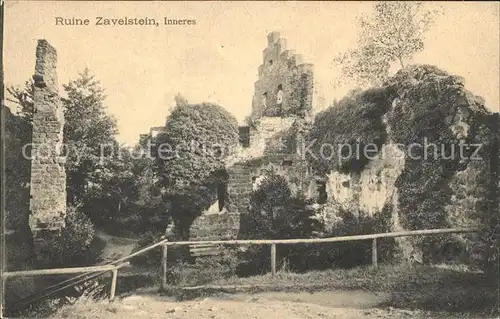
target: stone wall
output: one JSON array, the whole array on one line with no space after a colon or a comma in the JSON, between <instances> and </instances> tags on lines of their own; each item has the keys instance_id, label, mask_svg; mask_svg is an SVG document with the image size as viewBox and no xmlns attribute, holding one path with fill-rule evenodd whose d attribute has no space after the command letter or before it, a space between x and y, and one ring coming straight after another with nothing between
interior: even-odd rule
<instances>
[{"instance_id":1,"label":"stone wall","mask_svg":"<svg viewBox=\"0 0 500 319\"><path fill-rule=\"evenodd\" d=\"M204 214L195 220L190 229L190 240L220 240L235 239L237 238L240 225L240 214L234 213L223 213L221 214L215 213Z\"/></svg>"},{"instance_id":2,"label":"stone wall","mask_svg":"<svg viewBox=\"0 0 500 319\"><path fill-rule=\"evenodd\" d=\"M219 203L215 202L201 217L197 219L191 228L191 239L197 239L211 232L211 238L217 234L223 234L227 237L231 234L237 239L238 232L235 223L240 220L240 216L248 211L250 195L258 180L270 170L287 177L289 179L292 191L297 192L304 188L302 181L306 174L305 163L294 153L283 152L281 134L287 132L299 118L262 117L256 128L250 130L250 144L248 148L242 148L226 161L226 170L229 176L223 211L219 211ZM228 219L227 215L234 216Z\"/></svg>"},{"instance_id":3,"label":"stone wall","mask_svg":"<svg viewBox=\"0 0 500 319\"><path fill-rule=\"evenodd\" d=\"M393 144L385 144L378 156L378 158L371 161L361 173L356 173L344 174L333 170L328 176L327 181L327 191L330 201L334 201L345 209L358 212L359 211L372 215L381 210L387 203L391 203L393 195L395 191L395 183L404 168L405 162L405 154Z\"/></svg>"},{"instance_id":4,"label":"stone wall","mask_svg":"<svg viewBox=\"0 0 500 319\"><path fill-rule=\"evenodd\" d=\"M30 213L29 223L33 236L35 253L42 263L45 259L50 259L50 252L51 242L55 240L65 224L66 206L66 175L64 165L64 160L61 156L61 147L63 143L63 132L64 120L63 107L58 92L57 69L56 71L57 57L56 50L45 40L39 40L37 45L35 73L33 77L35 86L34 99L35 113L33 117L32 150L30 193Z\"/></svg>"}]
</instances>

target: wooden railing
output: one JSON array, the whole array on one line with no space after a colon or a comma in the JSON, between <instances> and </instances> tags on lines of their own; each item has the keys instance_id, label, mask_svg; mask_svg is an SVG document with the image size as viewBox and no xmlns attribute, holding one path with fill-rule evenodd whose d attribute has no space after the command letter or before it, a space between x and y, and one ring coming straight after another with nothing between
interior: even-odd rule
<instances>
[{"instance_id":1,"label":"wooden railing","mask_svg":"<svg viewBox=\"0 0 500 319\"><path fill-rule=\"evenodd\" d=\"M105 272L112 271L112 277L110 295L110 301L114 300L116 291L117 275L119 269L128 264L126 261L134 257L145 253L159 246L163 248L161 267L162 269L162 278L161 287L164 291L168 286L167 277L167 262L168 246L193 245L261 245L271 245L271 272L273 276L276 274L276 244L283 244L329 243L362 240L372 240L372 265L376 267L378 265L377 248L377 238L384 238L406 237L410 236L429 235L468 233L478 232L474 229L455 228L453 229L437 229L384 233L364 235L346 236L326 238L296 239L258 240L231 240L209 241L184 241L170 242L166 239L135 252L125 257L119 259L109 264L101 266L71 268L51 269L46 269L22 271L6 272L2 274L3 278L7 278L23 276L37 276L61 274Z\"/></svg>"},{"instance_id":2,"label":"wooden railing","mask_svg":"<svg viewBox=\"0 0 500 319\"><path fill-rule=\"evenodd\" d=\"M162 289L167 289L167 256L168 246L181 245L197 245L201 244L212 245L271 245L271 272L273 276L276 275L276 244L297 244L320 243L327 243L362 240L372 240L372 265L378 267L377 238L389 238L428 235L467 233L478 232L474 229L454 228L452 229L437 229L395 232L364 235L345 236L325 238L295 239L260 240L231 240L209 241L188 241L170 242L166 241L163 243L162 270Z\"/></svg>"}]
</instances>

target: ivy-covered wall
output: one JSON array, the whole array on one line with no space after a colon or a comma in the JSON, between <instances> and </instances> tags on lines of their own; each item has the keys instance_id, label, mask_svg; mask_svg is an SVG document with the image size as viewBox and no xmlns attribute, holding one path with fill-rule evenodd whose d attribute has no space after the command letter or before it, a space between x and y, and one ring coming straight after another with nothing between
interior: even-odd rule
<instances>
[{"instance_id":1,"label":"ivy-covered wall","mask_svg":"<svg viewBox=\"0 0 500 319\"><path fill-rule=\"evenodd\" d=\"M392 219L391 226L385 231L407 229L411 230L450 227L478 227L486 230L499 221L494 217L498 212L498 180L498 162L490 159L498 159L498 118L486 109L483 100L465 89L463 79L429 65L414 65L401 70L381 87L364 91L354 91L345 98L317 116L307 137L308 145L315 141L306 159L316 174L328 177L328 205L335 206L340 204L343 209L375 215L384 207L390 207ZM488 244L474 235L441 236L412 238L398 240L406 258L420 258L425 261L438 260L446 249L453 249L457 255L486 256L485 249L493 250L491 230ZM364 152L349 154L346 146L363 150L369 144L373 146L368 158Z\"/></svg>"}]
</instances>

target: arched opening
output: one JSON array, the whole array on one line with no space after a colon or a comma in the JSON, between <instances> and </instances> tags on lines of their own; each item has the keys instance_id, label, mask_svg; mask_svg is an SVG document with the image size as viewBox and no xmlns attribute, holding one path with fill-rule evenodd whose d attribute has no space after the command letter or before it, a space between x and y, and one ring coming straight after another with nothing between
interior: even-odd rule
<instances>
[{"instance_id":1,"label":"arched opening","mask_svg":"<svg viewBox=\"0 0 500 319\"><path fill-rule=\"evenodd\" d=\"M227 184L225 183L219 183L217 186L217 192L218 204L219 212L221 212L224 208L226 200Z\"/></svg>"},{"instance_id":2,"label":"arched opening","mask_svg":"<svg viewBox=\"0 0 500 319\"><path fill-rule=\"evenodd\" d=\"M322 181L316 181L317 189L318 196L317 201L318 204L324 204L327 202L328 196L327 192L326 191L326 182Z\"/></svg>"},{"instance_id":3,"label":"arched opening","mask_svg":"<svg viewBox=\"0 0 500 319\"><path fill-rule=\"evenodd\" d=\"M279 84L277 88L276 96L276 100L277 110L280 116L281 114L282 116L282 112L283 94L283 88L282 84Z\"/></svg>"}]
</instances>

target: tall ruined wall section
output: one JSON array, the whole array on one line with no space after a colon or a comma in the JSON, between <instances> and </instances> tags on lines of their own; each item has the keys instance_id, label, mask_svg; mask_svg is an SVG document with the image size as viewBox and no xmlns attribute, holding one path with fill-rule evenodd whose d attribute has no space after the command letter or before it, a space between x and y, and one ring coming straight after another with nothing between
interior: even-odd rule
<instances>
[{"instance_id":1,"label":"tall ruined wall section","mask_svg":"<svg viewBox=\"0 0 500 319\"><path fill-rule=\"evenodd\" d=\"M57 67L57 52L46 40L39 40L36 51L36 60L35 73L33 77L35 89L34 94L34 101L35 113L33 117L31 177L30 188L30 214L29 223L33 236L35 252L40 260L50 259L50 252L51 242L55 240L65 224L66 206L66 175L64 165L64 160L61 155L63 140L64 117L62 103L58 94Z\"/></svg>"},{"instance_id":2,"label":"tall ruined wall section","mask_svg":"<svg viewBox=\"0 0 500 319\"><path fill-rule=\"evenodd\" d=\"M302 117L310 115L312 109L313 89L313 64L303 63L303 57L292 50L287 50L287 43L286 39L280 38L279 32L273 32L268 35L268 43L263 52L263 64L258 67L258 79L254 85L254 94L252 102L252 117L258 118L264 116L290 116L294 115Z\"/></svg>"}]
</instances>

